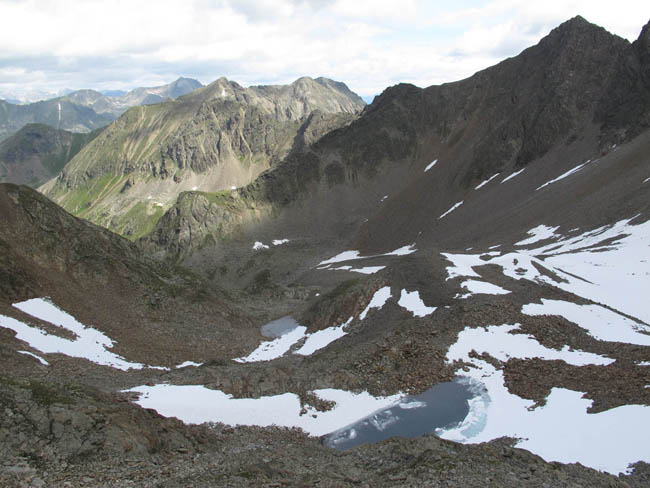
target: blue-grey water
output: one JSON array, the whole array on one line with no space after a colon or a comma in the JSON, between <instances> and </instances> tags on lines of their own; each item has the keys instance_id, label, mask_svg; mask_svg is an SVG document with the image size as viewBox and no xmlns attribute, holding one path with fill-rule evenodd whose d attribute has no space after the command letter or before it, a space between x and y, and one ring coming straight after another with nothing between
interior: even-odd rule
<instances>
[{"instance_id":1,"label":"blue-grey water","mask_svg":"<svg viewBox=\"0 0 650 488\"><path fill-rule=\"evenodd\" d=\"M469 406L468 401L478 394L467 381L455 380L451 382L440 383L419 395L404 397L399 404L378 411L344 428L329 434L324 441L325 446L343 450L363 444L377 442L394 436L409 437L414 437L433 432L437 429L453 427L463 421L469 412Z\"/></svg>"},{"instance_id":2,"label":"blue-grey water","mask_svg":"<svg viewBox=\"0 0 650 488\"><path fill-rule=\"evenodd\" d=\"M261 334L266 337L272 338L276 338L281 336L289 332L294 329L300 325L290 316L285 316L273 321L269 322L261 327Z\"/></svg>"}]
</instances>

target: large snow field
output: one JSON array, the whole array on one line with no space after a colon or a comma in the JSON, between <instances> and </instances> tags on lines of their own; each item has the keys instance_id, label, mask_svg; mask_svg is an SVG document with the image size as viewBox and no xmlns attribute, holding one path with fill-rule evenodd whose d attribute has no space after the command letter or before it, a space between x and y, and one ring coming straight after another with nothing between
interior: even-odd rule
<instances>
[{"instance_id":1,"label":"large snow field","mask_svg":"<svg viewBox=\"0 0 650 488\"><path fill-rule=\"evenodd\" d=\"M299 427L312 436L320 436L341 428L377 410L399 402L401 394L384 397L374 397L367 392L355 393L342 390L328 389L315 390L314 394L323 400L335 402L334 408L325 412L320 412L307 405L306 413L301 414L300 398L295 394L287 393L254 399L246 398L234 398L230 395L218 390L212 390L200 385L178 385L160 384L153 386L141 386L124 391L141 393L140 398L135 402L144 408L152 408L162 415L169 417L176 417L187 423L219 422L231 425L245 425Z\"/></svg>"},{"instance_id":2,"label":"large snow field","mask_svg":"<svg viewBox=\"0 0 650 488\"><path fill-rule=\"evenodd\" d=\"M544 347L532 336L517 334L518 324L474 328L467 327L459 333L457 340L448 350L447 362L462 361L472 366L456 371L459 377L467 376L485 385L487 392L471 400L468 417L457 427L438 432L442 437L463 442L478 443L506 436L520 439L517 445L541 456L547 461L574 462L614 474L629 471L629 466L638 461L650 462L647 440L650 436L650 407L643 405L626 405L595 414L586 413L592 401L584 398L583 393L554 387L542 407L507 391L502 370L470 353L487 354L504 362L510 358L560 360L575 366L609 364L615 360L590 353L571 349L568 344L558 351ZM626 219L611 225L569 237L556 234L558 228L541 225L530 230L529 237L514 244L525 249L496 256L481 254L443 254L452 264L447 268L448 280L459 277L480 277L480 267L487 264L499 265L506 277L519 280L523 279L554 286L599 304L577 304L565 301L543 299L523 306L522 313L533 316L558 315L576 324L597 340L650 346L650 308L647 304L650 287L650 222L632 224L633 219ZM578 167L562 176L568 176L582 168ZM552 242L535 248L536 242Z\"/></svg>"},{"instance_id":3,"label":"large snow field","mask_svg":"<svg viewBox=\"0 0 650 488\"><path fill-rule=\"evenodd\" d=\"M518 438L517 447L524 448L550 461L569 463L578 462L586 466L616 474L627 471L629 465L641 460L646 462L650 461L650 452L647 448L647 440L650 436L650 406L628 405L595 414L586 413L592 402L583 398L583 393L561 388L553 388L544 405L535 407L534 402L510 393L505 385L503 372L488 362L474 357L471 352L486 353L500 360L537 357L550 360L558 359L576 366L591 364L601 365L610 364L613 360L595 354L572 350L566 347L559 351L542 347L532 336L510 333L517 330L518 325L502 325L483 328L466 328L459 334L457 342L451 346L447 355L447 362L462 361L472 366L458 371L458 376L470 378L484 385L486 392L470 401L470 413L458 427L437 432L442 438L469 443L485 442L505 436Z\"/></svg>"}]
</instances>

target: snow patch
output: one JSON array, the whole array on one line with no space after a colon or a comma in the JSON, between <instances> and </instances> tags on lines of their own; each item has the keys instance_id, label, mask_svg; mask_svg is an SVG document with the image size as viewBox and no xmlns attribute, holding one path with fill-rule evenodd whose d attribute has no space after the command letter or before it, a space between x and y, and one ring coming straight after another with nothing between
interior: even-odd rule
<instances>
[{"instance_id":1,"label":"snow patch","mask_svg":"<svg viewBox=\"0 0 650 488\"><path fill-rule=\"evenodd\" d=\"M203 363L197 363L189 360L175 366L176 370L177 369L188 367L199 367L203 365Z\"/></svg>"},{"instance_id":2,"label":"snow patch","mask_svg":"<svg viewBox=\"0 0 650 488\"><path fill-rule=\"evenodd\" d=\"M26 342L31 347L45 353L60 353L72 357L83 358L100 365L110 366L122 370L147 368L144 364L130 362L107 349L113 348L113 341L99 330L83 325L72 316L57 307L46 298L37 298L14 304L14 307L34 317L75 334L76 339L68 339L60 337L7 316L0 315L0 326L14 330L18 339Z\"/></svg>"},{"instance_id":3,"label":"snow patch","mask_svg":"<svg viewBox=\"0 0 650 488\"><path fill-rule=\"evenodd\" d=\"M549 239L555 237L560 237L554 232L560 227L551 227L543 225L540 225L536 227L531 229L526 233L532 237L527 238L513 244L517 246L522 246L532 244L541 240Z\"/></svg>"},{"instance_id":4,"label":"snow patch","mask_svg":"<svg viewBox=\"0 0 650 488\"><path fill-rule=\"evenodd\" d=\"M364 320L368 313L371 308L376 308L381 309L389 298L392 296L391 291L389 286L386 286L376 291L371 300L367 306L360 315L359 318L360 320Z\"/></svg>"},{"instance_id":5,"label":"snow patch","mask_svg":"<svg viewBox=\"0 0 650 488\"><path fill-rule=\"evenodd\" d=\"M447 267L448 280L459 276L481 277L473 268L490 264L501 266L505 275L517 280L524 279L553 286L595 302L601 303L646 323L650 323L650 309L647 305L647 291L650 287L650 221L635 225L630 225L631 219L627 219L568 238L559 238L554 242L532 249L524 249L483 260L480 254L460 254L442 253L444 257L452 262L452 266ZM559 279L552 279L553 274Z\"/></svg>"},{"instance_id":6,"label":"snow patch","mask_svg":"<svg viewBox=\"0 0 650 488\"><path fill-rule=\"evenodd\" d=\"M351 316L346 322L338 326L333 326L313 333L308 335L307 338L301 348L294 352L296 354L306 356L311 354L325 347L331 343L347 334L345 330L353 319Z\"/></svg>"},{"instance_id":7,"label":"snow patch","mask_svg":"<svg viewBox=\"0 0 650 488\"><path fill-rule=\"evenodd\" d=\"M269 249L269 246L262 243L263 242L257 241L256 241L251 249L256 250Z\"/></svg>"},{"instance_id":8,"label":"snow patch","mask_svg":"<svg viewBox=\"0 0 650 488\"><path fill-rule=\"evenodd\" d=\"M476 357L472 352L486 353L502 361L512 358L540 357L547 360L558 359L577 366L592 364L601 365L610 364L613 360L595 354L569 350L567 346L560 351L546 348L529 335L511 334L519 328L517 324L463 329L456 343L449 348L447 362L462 361L472 366L456 373L462 377L467 377L483 384L487 391L472 400L467 418L457 427L435 432L443 438L468 443L486 442L504 436L519 438L517 447L526 449L551 462L573 463L578 462L586 466L616 474L629 470L629 465L639 461L649 462L650 454L645 447L650 431L650 407L635 405L622 406L595 414L586 413L592 402L582 397L584 393L560 388L553 388L544 406L535 406L533 401L520 398L506 390L503 373L493 365Z\"/></svg>"},{"instance_id":9,"label":"snow patch","mask_svg":"<svg viewBox=\"0 0 650 488\"><path fill-rule=\"evenodd\" d=\"M272 240L272 245L276 246L285 244L289 242L290 242L290 240L285 238L286 239L280 239Z\"/></svg>"},{"instance_id":10,"label":"snow patch","mask_svg":"<svg viewBox=\"0 0 650 488\"><path fill-rule=\"evenodd\" d=\"M580 305L566 301L541 299L541 304L532 303L523 306L522 313L532 316L539 316L558 315L586 330L589 335L600 341L617 342L639 345L650 346L650 327L633 321L617 313L598 305Z\"/></svg>"},{"instance_id":11,"label":"snow patch","mask_svg":"<svg viewBox=\"0 0 650 488\"><path fill-rule=\"evenodd\" d=\"M299 397L292 393L256 398L236 398L219 390L213 390L201 385L181 385L160 384L152 386L140 386L124 391L142 394L136 403L144 408L152 408L162 415L168 417L175 417L186 423L195 424L206 422L220 422L231 426L242 425L297 427L312 436L321 436L346 426L359 419L377 410L396 404L401 398L401 394L384 397L374 397L367 392L355 393L342 390L328 389L313 390L313 393L322 400L335 402L334 408L325 412L318 411L311 406L307 406L307 414L300 415L302 409Z\"/></svg>"},{"instance_id":12,"label":"snow patch","mask_svg":"<svg viewBox=\"0 0 650 488\"><path fill-rule=\"evenodd\" d=\"M508 294L512 292L494 284L482 281L474 280L467 280L461 283L461 287L467 289L470 293L462 297L465 298L473 294L491 294L495 295Z\"/></svg>"},{"instance_id":13,"label":"snow patch","mask_svg":"<svg viewBox=\"0 0 650 488\"><path fill-rule=\"evenodd\" d=\"M437 307L426 307L419 295L419 291L408 292L406 289L402 289L400 298L397 304L411 312L414 316L421 317L427 316L435 311Z\"/></svg>"},{"instance_id":14,"label":"snow patch","mask_svg":"<svg viewBox=\"0 0 650 488\"><path fill-rule=\"evenodd\" d=\"M241 363L257 362L262 361L268 361L279 358L289 351L292 346L304 338L307 328L303 326L299 326L294 329L271 341L264 341L252 352L247 356L233 359L235 361Z\"/></svg>"}]
</instances>

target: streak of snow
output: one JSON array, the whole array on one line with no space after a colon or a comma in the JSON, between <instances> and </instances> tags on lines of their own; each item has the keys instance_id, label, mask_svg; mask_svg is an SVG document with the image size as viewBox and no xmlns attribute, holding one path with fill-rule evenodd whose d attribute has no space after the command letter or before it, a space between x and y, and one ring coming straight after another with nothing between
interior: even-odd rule
<instances>
[{"instance_id":1,"label":"streak of snow","mask_svg":"<svg viewBox=\"0 0 650 488\"><path fill-rule=\"evenodd\" d=\"M42 364L46 366L49 366L49 363L44 359L37 355L27 351L18 351L18 353L30 356L36 359Z\"/></svg>"},{"instance_id":2,"label":"streak of snow","mask_svg":"<svg viewBox=\"0 0 650 488\"><path fill-rule=\"evenodd\" d=\"M536 191L565 178L579 171L587 164L592 160L590 160L583 163L564 173L556 178L545 183L538 187L535 191Z\"/></svg>"},{"instance_id":3,"label":"streak of snow","mask_svg":"<svg viewBox=\"0 0 650 488\"><path fill-rule=\"evenodd\" d=\"M402 256L411 254L417 251L415 248L415 243L409 245L403 246L388 253L368 256L360 256L359 251L354 250L344 251L333 257L321 262L316 266L320 269L324 269L321 267L327 267L331 264L350 260L365 259L388 256Z\"/></svg>"},{"instance_id":4,"label":"streak of snow","mask_svg":"<svg viewBox=\"0 0 650 488\"><path fill-rule=\"evenodd\" d=\"M60 353L71 357L84 358L97 364L109 366L123 370L145 368L144 364L130 362L108 350L113 346L113 341L97 329L87 327L79 322L75 318L58 308L47 299L37 298L14 304L14 307L34 317L71 332L75 334L75 339L65 339L7 316L0 315L0 326L14 330L18 339L26 342L33 348L45 353Z\"/></svg>"},{"instance_id":5,"label":"streak of snow","mask_svg":"<svg viewBox=\"0 0 650 488\"><path fill-rule=\"evenodd\" d=\"M409 311L415 316L419 317L423 317L432 313L436 310L437 307L426 307L419 295L419 291L408 292L406 289L402 289L400 298L397 304Z\"/></svg>"},{"instance_id":6,"label":"streak of snow","mask_svg":"<svg viewBox=\"0 0 650 488\"><path fill-rule=\"evenodd\" d=\"M415 249L415 243L409 245L407 245L385 254L379 256L399 256L408 255L413 253L417 251L417 249Z\"/></svg>"},{"instance_id":7,"label":"streak of snow","mask_svg":"<svg viewBox=\"0 0 650 488\"><path fill-rule=\"evenodd\" d=\"M237 362L242 363L265 361L269 361L280 357L290 350L291 347L305 337L306 327L299 326L294 329L271 341L264 341L252 352L247 356L233 359Z\"/></svg>"},{"instance_id":8,"label":"streak of snow","mask_svg":"<svg viewBox=\"0 0 650 488\"><path fill-rule=\"evenodd\" d=\"M522 309L522 313L533 316L558 315L586 330L589 335L600 341L617 342L640 345L650 346L650 326L640 324L610 310L598 305L580 305L566 301L541 299L542 304L533 303L525 305Z\"/></svg>"},{"instance_id":9,"label":"streak of snow","mask_svg":"<svg viewBox=\"0 0 650 488\"><path fill-rule=\"evenodd\" d=\"M522 169L510 175L502 180L501 183L502 184L506 182L520 174L526 169L524 168L522 168Z\"/></svg>"},{"instance_id":10,"label":"streak of snow","mask_svg":"<svg viewBox=\"0 0 650 488\"><path fill-rule=\"evenodd\" d=\"M522 246L532 244L541 240L545 240L554 237L560 237L554 232L560 227L551 227L543 225L540 225L536 227L531 229L526 233L532 237L527 238L513 244L517 246Z\"/></svg>"},{"instance_id":11,"label":"streak of snow","mask_svg":"<svg viewBox=\"0 0 650 488\"><path fill-rule=\"evenodd\" d=\"M290 242L288 238L287 240L286 238L284 239L280 239L272 240L272 244L275 246L281 245Z\"/></svg>"},{"instance_id":12,"label":"streak of snow","mask_svg":"<svg viewBox=\"0 0 650 488\"><path fill-rule=\"evenodd\" d=\"M186 423L195 424L212 421L233 425L244 425L298 427L312 436L321 436L343 427L379 409L388 407L397 403L402 395L399 394L385 397L374 397L367 392L355 393L342 390L328 389L314 390L313 393L322 400L334 402L335 406L329 411L321 412L308 405L306 414L301 415L302 406L299 397L292 393L256 398L234 398L230 395L218 390L212 390L200 385L180 385L160 384L152 386L140 386L124 391L142 394L136 403L145 408L152 408L162 415L168 417L176 417Z\"/></svg>"},{"instance_id":13,"label":"streak of snow","mask_svg":"<svg viewBox=\"0 0 650 488\"><path fill-rule=\"evenodd\" d=\"M455 204L445 212L438 217L438 219L442 219L443 218L447 215L449 214L464 203L464 201L460 201Z\"/></svg>"},{"instance_id":14,"label":"streak of snow","mask_svg":"<svg viewBox=\"0 0 650 488\"><path fill-rule=\"evenodd\" d=\"M385 201L388 197L388 195L386 195L382 197L380 201L381 202Z\"/></svg>"},{"instance_id":15,"label":"streak of snow","mask_svg":"<svg viewBox=\"0 0 650 488\"><path fill-rule=\"evenodd\" d=\"M389 298L392 296L391 291L389 286L386 286L376 291L371 300L367 306L360 315L359 318L360 320L364 320L368 313L371 308L376 308L381 309Z\"/></svg>"},{"instance_id":16,"label":"streak of snow","mask_svg":"<svg viewBox=\"0 0 650 488\"><path fill-rule=\"evenodd\" d=\"M425 167L424 172L427 172L429 170L436 164L438 160L436 159L430 163Z\"/></svg>"},{"instance_id":17,"label":"streak of snow","mask_svg":"<svg viewBox=\"0 0 650 488\"><path fill-rule=\"evenodd\" d=\"M335 268L327 268L333 270L343 270L365 274L373 274L385 268L387 266L372 266L357 268L353 268L350 266L342 266Z\"/></svg>"},{"instance_id":18,"label":"streak of snow","mask_svg":"<svg viewBox=\"0 0 650 488\"><path fill-rule=\"evenodd\" d=\"M486 180L485 180L475 187L475 190L478 190L487 184L493 179L497 177L500 173L497 173L495 174Z\"/></svg>"},{"instance_id":19,"label":"streak of snow","mask_svg":"<svg viewBox=\"0 0 650 488\"><path fill-rule=\"evenodd\" d=\"M350 251L345 251L340 253L329 259L320 262L317 266L321 266L355 259L362 259L365 257L361 257L359 251L352 250Z\"/></svg>"},{"instance_id":20,"label":"streak of snow","mask_svg":"<svg viewBox=\"0 0 650 488\"><path fill-rule=\"evenodd\" d=\"M646 183L646 182L650 181L650 177L646 178L642 183Z\"/></svg>"}]
</instances>

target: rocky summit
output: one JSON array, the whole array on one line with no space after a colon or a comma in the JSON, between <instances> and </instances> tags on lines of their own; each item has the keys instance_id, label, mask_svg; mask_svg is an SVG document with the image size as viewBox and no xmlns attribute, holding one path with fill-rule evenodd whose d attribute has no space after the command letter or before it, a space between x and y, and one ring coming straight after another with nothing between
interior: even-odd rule
<instances>
[{"instance_id":1,"label":"rocky summit","mask_svg":"<svg viewBox=\"0 0 650 488\"><path fill-rule=\"evenodd\" d=\"M536 45L467 79L422 89L405 83L388 88L366 108L342 83L304 77L287 86L242 87L223 78L174 101L132 108L78 152L42 190L0 183L0 454L0 483L4 486L398 486L646 486L650 485L650 312L647 304L650 276L650 23L632 44L577 16L555 28Z\"/></svg>"},{"instance_id":2,"label":"rocky summit","mask_svg":"<svg viewBox=\"0 0 650 488\"><path fill-rule=\"evenodd\" d=\"M172 205L183 191L227 191L248 184L258 175L278 162L293 150L297 151L314 142L327 131L350 123L364 106L363 101L343 84L323 78L312 79L304 77L287 86L256 86L245 88L234 82L222 78L175 101L133 108L126 113L65 167L58 176L42 186L41 191L72 213L133 239L148 233L163 213Z\"/></svg>"}]
</instances>

